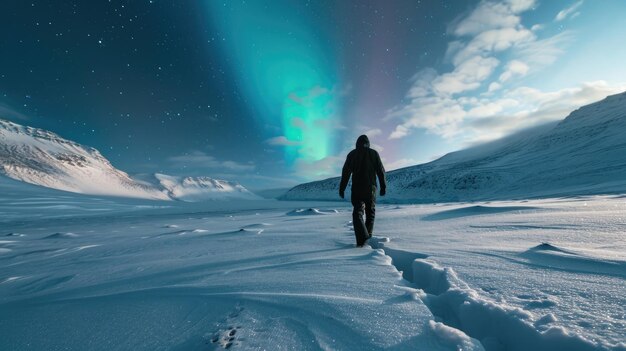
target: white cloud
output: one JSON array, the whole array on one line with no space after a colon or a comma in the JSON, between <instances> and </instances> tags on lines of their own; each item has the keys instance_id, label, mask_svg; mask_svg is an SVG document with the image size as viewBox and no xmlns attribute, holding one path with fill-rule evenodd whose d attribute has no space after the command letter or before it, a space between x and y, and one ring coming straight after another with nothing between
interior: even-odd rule
<instances>
[{"instance_id":1,"label":"white cloud","mask_svg":"<svg viewBox=\"0 0 626 351\"><path fill-rule=\"evenodd\" d=\"M515 47L514 54L518 59L524 62L534 69L537 70L554 63L558 57L564 53L564 49L573 39L573 34L569 31L563 31L563 32L547 38L521 43Z\"/></svg>"},{"instance_id":2,"label":"white cloud","mask_svg":"<svg viewBox=\"0 0 626 351\"><path fill-rule=\"evenodd\" d=\"M470 137L465 129L468 122L505 113L512 109L520 109L526 102L502 95L511 90L509 86L519 78L531 74L534 70L553 63L563 51L563 47L571 38L571 33L565 32L550 37L539 39L535 33L524 26L521 20L521 13L533 9L536 4L535 0L511 0L501 1L483 0L470 12L454 21L449 27L449 31L455 38L449 43L446 56L454 66L450 72L437 73L434 69L425 69L418 72L412 79L412 86L406 95L408 102L389 110L385 120L397 119L401 120L389 135L389 139L399 139L409 136L412 130L418 128L446 138ZM498 57L507 57L508 61L501 69ZM535 25L533 30L538 30L540 25ZM483 99L472 98L475 94ZM484 89L481 95L479 89Z\"/></svg>"},{"instance_id":3,"label":"white cloud","mask_svg":"<svg viewBox=\"0 0 626 351\"><path fill-rule=\"evenodd\" d=\"M407 98L414 98L425 97L431 94L432 86L432 82L437 78L438 74L434 69L430 68L425 69L421 70L412 77L413 86L410 89L407 95Z\"/></svg>"},{"instance_id":4,"label":"white cloud","mask_svg":"<svg viewBox=\"0 0 626 351\"><path fill-rule=\"evenodd\" d=\"M184 168L205 169L214 169L221 170L225 169L233 171L250 171L255 169L255 165L251 163L240 163L230 160L222 161L201 151L192 151L183 155L175 156L168 158L167 160L172 166Z\"/></svg>"},{"instance_id":5,"label":"white cloud","mask_svg":"<svg viewBox=\"0 0 626 351\"><path fill-rule=\"evenodd\" d=\"M410 129L407 127L403 125L398 125L392 133L390 134L389 139L399 139L403 138L408 135L409 135Z\"/></svg>"},{"instance_id":6,"label":"white cloud","mask_svg":"<svg viewBox=\"0 0 626 351\"><path fill-rule=\"evenodd\" d=\"M511 10L515 13L519 13L532 9L536 6L536 1L534 0L508 0L504 2L506 3L510 6Z\"/></svg>"},{"instance_id":7,"label":"white cloud","mask_svg":"<svg viewBox=\"0 0 626 351\"><path fill-rule=\"evenodd\" d=\"M3 103L0 103L0 118L9 119L25 120L29 120L30 118L26 115L20 112L8 105Z\"/></svg>"},{"instance_id":8,"label":"white cloud","mask_svg":"<svg viewBox=\"0 0 626 351\"><path fill-rule=\"evenodd\" d=\"M365 131L364 134L371 138L372 137L382 134L382 130L378 128L373 128L375 129L370 129Z\"/></svg>"},{"instance_id":9,"label":"white cloud","mask_svg":"<svg viewBox=\"0 0 626 351\"><path fill-rule=\"evenodd\" d=\"M458 133L457 126L467 114L461 105L453 98L442 96L431 96L422 98L414 99L412 103L405 106L398 110L392 111L390 116L410 116L405 122L397 126L388 139L398 139L407 136L412 128L424 128L436 134L451 137Z\"/></svg>"},{"instance_id":10,"label":"white cloud","mask_svg":"<svg viewBox=\"0 0 626 351\"><path fill-rule=\"evenodd\" d=\"M515 27L511 28L501 28L483 32L477 35L454 56L453 61L454 65L459 65L468 60L478 55L483 56L489 55L509 49L515 45L520 45L521 43L534 41L536 37L532 31L522 27Z\"/></svg>"},{"instance_id":11,"label":"white cloud","mask_svg":"<svg viewBox=\"0 0 626 351\"><path fill-rule=\"evenodd\" d=\"M505 71L501 74L499 78L500 82L505 82L515 76L525 76L529 72L530 68L527 64L521 61L517 60L511 60L506 66Z\"/></svg>"},{"instance_id":12,"label":"white cloud","mask_svg":"<svg viewBox=\"0 0 626 351\"><path fill-rule=\"evenodd\" d=\"M303 144L299 141L297 141L289 140L287 137L283 136L278 136L266 140L266 143L277 146L297 146Z\"/></svg>"},{"instance_id":13,"label":"white cloud","mask_svg":"<svg viewBox=\"0 0 626 351\"><path fill-rule=\"evenodd\" d=\"M490 76L499 63L498 60L492 57L485 58L480 56L476 56L463 62L452 72L441 75L434 79L432 86L434 93L450 95L477 89L486 78Z\"/></svg>"},{"instance_id":14,"label":"white cloud","mask_svg":"<svg viewBox=\"0 0 626 351\"><path fill-rule=\"evenodd\" d=\"M466 135L466 142L472 144L478 141L486 141L499 138L521 129L563 119L571 112L580 107L602 99L606 96L626 91L626 83L614 85L602 81L584 83L578 86L548 92L544 92L537 89L522 87L509 91L501 98L490 103L486 106L496 105L500 107L482 114L476 114L473 119L468 119L463 125Z\"/></svg>"},{"instance_id":15,"label":"white cloud","mask_svg":"<svg viewBox=\"0 0 626 351\"><path fill-rule=\"evenodd\" d=\"M502 111L504 107L500 104L496 102L491 102L484 104L480 104L476 106L471 108L468 112L468 116L478 117L482 117L491 116L498 113Z\"/></svg>"},{"instance_id":16,"label":"white cloud","mask_svg":"<svg viewBox=\"0 0 626 351\"><path fill-rule=\"evenodd\" d=\"M579 12L577 12L578 8L583 4L583 0L581 0L576 2L569 7L564 9L557 14L555 18L555 21L562 21L569 17L573 18L579 15Z\"/></svg>"},{"instance_id":17,"label":"white cloud","mask_svg":"<svg viewBox=\"0 0 626 351\"><path fill-rule=\"evenodd\" d=\"M410 158L402 158L404 159L399 159L392 162L386 162L386 160L382 160L386 171L394 170L397 169L411 166L416 165L420 163L419 160L414 159Z\"/></svg>"},{"instance_id":18,"label":"white cloud","mask_svg":"<svg viewBox=\"0 0 626 351\"><path fill-rule=\"evenodd\" d=\"M517 26L522 22L518 14L532 8L535 4L535 0L511 0L502 2L487 1L483 1L467 16L456 21L452 25L452 33L458 36L468 36L476 35L489 30L503 28L512 28Z\"/></svg>"},{"instance_id":19,"label":"white cloud","mask_svg":"<svg viewBox=\"0 0 626 351\"><path fill-rule=\"evenodd\" d=\"M491 82L488 88L488 93L491 93L495 91L500 89L502 86L501 84L496 82Z\"/></svg>"},{"instance_id":20,"label":"white cloud","mask_svg":"<svg viewBox=\"0 0 626 351\"><path fill-rule=\"evenodd\" d=\"M336 176L341 172L345 158L345 156L330 156L314 161L309 161L298 159L295 162L295 176L308 180L324 178Z\"/></svg>"}]
</instances>

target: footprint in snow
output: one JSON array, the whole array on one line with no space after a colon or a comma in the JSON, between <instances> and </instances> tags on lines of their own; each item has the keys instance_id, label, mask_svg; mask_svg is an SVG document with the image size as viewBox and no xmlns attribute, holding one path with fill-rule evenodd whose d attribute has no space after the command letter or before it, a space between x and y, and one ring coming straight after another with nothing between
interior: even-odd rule
<instances>
[{"instance_id":1,"label":"footprint in snow","mask_svg":"<svg viewBox=\"0 0 626 351\"><path fill-rule=\"evenodd\" d=\"M237 318L244 309L244 308L239 306L232 312L231 312L221 325L218 325L218 330L214 332L211 338L211 343L216 345L224 349L230 349L232 346L241 344L241 341L237 339L238 332L242 327L236 323L234 323Z\"/></svg>"},{"instance_id":2,"label":"footprint in snow","mask_svg":"<svg viewBox=\"0 0 626 351\"><path fill-rule=\"evenodd\" d=\"M384 247L384 243L388 243L391 240L387 237L383 237L373 236L365 243L370 245L373 249L377 249L382 248Z\"/></svg>"}]
</instances>

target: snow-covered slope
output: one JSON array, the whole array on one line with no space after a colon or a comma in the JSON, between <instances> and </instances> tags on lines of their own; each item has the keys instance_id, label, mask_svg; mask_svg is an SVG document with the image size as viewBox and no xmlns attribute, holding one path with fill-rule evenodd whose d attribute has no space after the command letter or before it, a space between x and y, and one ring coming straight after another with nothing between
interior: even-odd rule
<instances>
[{"instance_id":1,"label":"snow-covered slope","mask_svg":"<svg viewBox=\"0 0 626 351\"><path fill-rule=\"evenodd\" d=\"M551 196L626 192L626 102L626 93L621 93L581 108L573 112L560 123L534 128L492 143L449 154L433 162L388 172L388 190L387 201L429 202L521 198ZM330 200L337 199L338 177L300 185L290 190L282 199L291 200L301 199Z\"/></svg>"},{"instance_id":2,"label":"snow-covered slope","mask_svg":"<svg viewBox=\"0 0 626 351\"><path fill-rule=\"evenodd\" d=\"M68 212L72 198L62 205L52 200L5 196L0 182L0 350L241 350L548 351L626 351L626 295L623 288L626 275L626 243L623 239L625 196L589 196L582 201L557 199L463 204L380 206L377 211L376 234L363 248L355 248L349 203L322 204L268 201L206 202L198 205L171 201L165 209L120 207L120 198L98 199L88 208L86 195L67 194L80 199L80 207ZM7 216L3 209L21 207L22 217ZM20 188L36 187L22 182Z\"/></svg>"},{"instance_id":3,"label":"snow-covered slope","mask_svg":"<svg viewBox=\"0 0 626 351\"><path fill-rule=\"evenodd\" d=\"M212 179L207 177L176 177L159 174L151 176L152 181L146 182L132 178L126 173L116 168L97 150L65 139L50 131L24 126L0 119L0 174L20 181L55 189L84 194L112 196L158 200L169 200L198 201L229 198L252 199L257 197L237 183Z\"/></svg>"},{"instance_id":4,"label":"snow-covered slope","mask_svg":"<svg viewBox=\"0 0 626 351\"><path fill-rule=\"evenodd\" d=\"M179 177L156 173L153 177L157 180L160 187L166 190L168 195L175 199L194 202L199 201L219 199L259 199L259 197L249 191L241 185L235 182L214 179L207 177Z\"/></svg>"},{"instance_id":5,"label":"snow-covered slope","mask_svg":"<svg viewBox=\"0 0 626 351\"><path fill-rule=\"evenodd\" d=\"M160 190L151 188L138 183L127 174L117 169L95 149L86 147L79 144L62 138L56 134L45 130L24 126L0 119L0 172L11 178L38 185L77 193L155 199L168 199L167 195Z\"/></svg>"}]
</instances>

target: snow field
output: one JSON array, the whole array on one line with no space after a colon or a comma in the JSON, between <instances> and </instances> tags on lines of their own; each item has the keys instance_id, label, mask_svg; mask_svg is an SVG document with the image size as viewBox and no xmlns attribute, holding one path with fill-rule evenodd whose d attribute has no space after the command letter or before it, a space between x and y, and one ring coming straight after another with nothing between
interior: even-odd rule
<instances>
[{"instance_id":1,"label":"snow field","mask_svg":"<svg viewBox=\"0 0 626 351\"><path fill-rule=\"evenodd\" d=\"M477 342L466 336L457 340L451 337L446 328L434 328L429 322L435 317L405 284L388 257L376 250L354 248L352 232L344 224L350 212L329 209L294 215L290 210L271 210L167 215L133 214L128 216L94 217L16 223L9 233L24 233L25 237L12 237L1 245L13 251L0 254L0 260L5 268L0 274L0 349L21 350L41 349L56 350L174 349L313 350L373 350L384 349L407 350L456 350L461 342L472 350L482 350Z\"/></svg>"},{"instance_id":2,"label":"snow field","mask_svg":"<svg viewBox=\"0 0 626 351\"><path fill-rule=\"evenodd\" d=\"M626 322L624 213L626 202L621 196L469 204L379 206L375 230L377 234L364 249L354 248L350 208L270 202L247 209L241 203L221 205L222 211L178 209L136 209L119 214L129 203L105 215L64 217L48 213L48 219L1 217L0 261L5 268L0 273L0 349L22 350L37 349L190 349L415 350L626 350Z\"/></svg>"},{"instance_id":3,"label":"snow field","mask_svg":"<svg viewBox=\"0 0 626 351\"><path fill-rule=\"evenodd\" d=\"M408 280L421 291L417 294L438 319L446 323L430 324L433 329L447 330L451 333L461 335L460 330L481 341L486 350L555 350L561 348L569 350L596 350L601 348L583 337L569 333L566 329L559 327L549 327L542 331L539 327L545 322L552 322L554 319L533 321L533 315L522 309L498 303L485 298L458 278L453 269L440 267L437 263L430 260L415 258L410 266L406 266L406 255L398 250L389 250L392 259L401 253L397 260L405 276L413 276ZM373 247L384 249L384 244L374 243Z\"/></svg>"},{"instance_id":4,"label":"snow field","mask_svg":"<svg viewBox=\"0 0 626 351\"><path fill-rule=\"evenodd\" d=\"M420 290L420 297L441 323L458 329L479 340L487 350L626 350L626 300L625 289L626 265L623 215L626 205L621 196L566 199L475 204L451 204L420 206L388 206L377 225L393 233L388 243L373 242L372 246L384 250L412 286Z\"/></svg>"}]
</instances>

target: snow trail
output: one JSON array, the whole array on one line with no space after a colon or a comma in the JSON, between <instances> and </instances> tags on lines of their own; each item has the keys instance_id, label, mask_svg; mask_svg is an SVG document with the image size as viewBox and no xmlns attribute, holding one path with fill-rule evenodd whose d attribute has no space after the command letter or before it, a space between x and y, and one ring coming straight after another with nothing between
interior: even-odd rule
<instances>
[{"instance_id":1,"label":"snow trail","mask_svg":"<svg viewBox=\"0 0 626 351\"><path fill-rule=\"evenodd\" d=\"M515 351L535 350L540 351L565 350L572 351L595 351L624 350L621 345L610 348L592 342L579 335L572 334L562 327L550 327L542 331L537 328L546 322L542 320L535 320L533 314L526 310L493 301L481 295L458 277L452 268L439 266L436 262L426 259L427 255L419 253L414 253L386 247L389 238L371 238L369 244L373 249L380 250L391 259L391 264L395 266L409 283L420 290L417 295L441 322L432 326L440 331L449 328L453 330L457 329L480 341L485 350L490 351L510 350ZM552 246L540 245L539 250L549 249L553 251L568 252L563 250L552 250ZM416 257L409 263L408 261L411 257Z\"/></svg>"}]
</instances>

